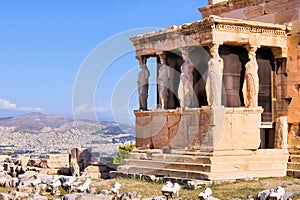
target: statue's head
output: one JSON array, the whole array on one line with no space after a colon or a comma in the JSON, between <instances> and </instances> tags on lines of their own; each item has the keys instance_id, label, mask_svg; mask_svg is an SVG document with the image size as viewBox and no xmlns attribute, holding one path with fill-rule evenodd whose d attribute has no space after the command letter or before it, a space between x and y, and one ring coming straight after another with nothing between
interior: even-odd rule
<instances>
[{"instance_id":1,"label":"statue's head","mask_svg":"<svg viewBox=\"0 0 300 200\"><path fill-rule=\"evenodd\" d=\"M211 57L214 57L218 55L219 45L217 44L212 44L210 48L210 51Z\"/></svg>"},{"instance_id":2,"label":"statue's head","mask_svg":"<svg viewBox=\"0 0 300 200\"><path fill-rule=\"evenodd\" d=\"M248 55L250 60L254 60L252 59L255 58L256 55L257 47L253 46L246 46L246 48L248 51Z\"/></svg>"},{"instance_id":3,"label":"statue's head","mask_svg":"<svg viewBox=\"0 0 300 200\"><path fill-rule=\"evenodd\" d=\"M181 67L184 69L190 71L188 72L192 72L194 68L194 66L193 62L188 59L189 60L187 60L183 63Z\"/></svg>"}]
</instances>

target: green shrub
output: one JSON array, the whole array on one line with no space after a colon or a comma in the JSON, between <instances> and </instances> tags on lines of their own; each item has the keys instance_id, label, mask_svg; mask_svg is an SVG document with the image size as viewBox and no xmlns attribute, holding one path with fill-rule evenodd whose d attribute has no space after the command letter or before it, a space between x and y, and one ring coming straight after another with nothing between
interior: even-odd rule
<instances>
[{"instance_id":1,"label":"green shrub","mask_svg":"<svg viewBox=\"0 0 300 200\"><path fill-rule=\"evenodd\" d=\"M115 156L113 160L113 164L122 164L123 160L128 158L129 157L129 153L134 149L135 145L136 144L131 144L129 145L120 145L119 148L117 155Z\"/></svg>"}]
</instances>

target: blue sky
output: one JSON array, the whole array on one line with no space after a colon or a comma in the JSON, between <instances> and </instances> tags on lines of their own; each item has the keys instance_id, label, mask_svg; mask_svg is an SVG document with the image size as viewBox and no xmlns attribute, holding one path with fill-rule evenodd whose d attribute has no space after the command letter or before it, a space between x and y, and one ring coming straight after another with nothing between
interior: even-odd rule
<instances>
[{"instance_id":1,"label":"blue sky","mask_svg":"<svg viewBox=\"0 0 300 200\"><path fill-rule=\"evenodd\" d=\"M61 1L57 0L47 1L31 0L19 1L12 0L8 1L0 0L0 95L0 117L12 116L32 112L40 112L71 117L73 112L72 108L74 83L86 59L103 42L125 31L147 27L166 27L170 25L178 25L202 19L197 8L204 6L208 2L204 0L154 0L150 1L134 0L127 1L123 0L107 1L102 0L74 1L69 0ZM99 81L95 93L95 112L99 120L113 120L112 113L112 92L123 75L138 65L133 52L122 55L111 64ZM125 101L124 104L129 104L130 109L138 109L137 93L133 93L129 101ZM155 97L151 95L149 104L154 104ZM137 79L134 75L131 80L135 84ZM155 60L149 60L150 65ZM116 49L111 49L112 53Z\"/></svg>"}]
</instances>

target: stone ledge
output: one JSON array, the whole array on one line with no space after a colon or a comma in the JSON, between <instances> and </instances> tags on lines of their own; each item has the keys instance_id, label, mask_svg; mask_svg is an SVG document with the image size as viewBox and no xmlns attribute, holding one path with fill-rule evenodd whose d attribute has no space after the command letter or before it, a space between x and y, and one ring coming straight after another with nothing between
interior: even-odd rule
<instances>
[{"instance_id":1,"label":"stone ledge","mask_svg":"<svg viewBox=\"0 0 300 200\"><path fill-rule=\"evenodd\" d=\"M170 154L154 154L153 159L143 160L134 160L136 159L125 160L123 165L119 166L118 172L130 174L141 174L154 175L162 177L174 177L186 179L216 180L239 179L246 179L264 177L280 177L286 175L287 165L286 165L289 155L287 149L260 149L256 151L217 151L216 155L196 156L198 155L186 155Z\"/></svg>"}]
</instances>

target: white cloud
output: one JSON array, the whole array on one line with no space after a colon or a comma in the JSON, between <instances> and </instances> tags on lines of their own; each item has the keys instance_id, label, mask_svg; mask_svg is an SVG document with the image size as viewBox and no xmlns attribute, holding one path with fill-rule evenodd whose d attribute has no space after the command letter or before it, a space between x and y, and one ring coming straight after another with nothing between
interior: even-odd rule
<instances>
[{"instance_id":1,"label":"white cloud","mask_svg":"<svg viewBox=\"0 0 300 200\"><path fill-rule=\"evenodd\" d=\"M73 114L88 113L92 113L94 112L99 113L104 112L108 110L106 107L102 106L94 106L90 104L86 103L82 103L84 104L81 104L75 108L74 108L73 112L75 113Z\"/></svg>"},{"instance_id":2,"label":"white cloud","mask_svg":"<svg viewBox=\"0 0 300 200\"><path fill-rule=\"evenodd\" d=\"M16 109L17 108L16 104L12 103L6 99L0 99L0 109Z\"/></svg>"},{"instance_id":3,"label":"white cloud","mask_svg":"<svg viewBox=\"0 0 300 200\"><path fill-rule=\"evenodd\" d=\"M37 107L20 107L6 99L0 99L0 110L12 110L27 111L42 111L42 109Z\"/></svg>"}]
</instances>

